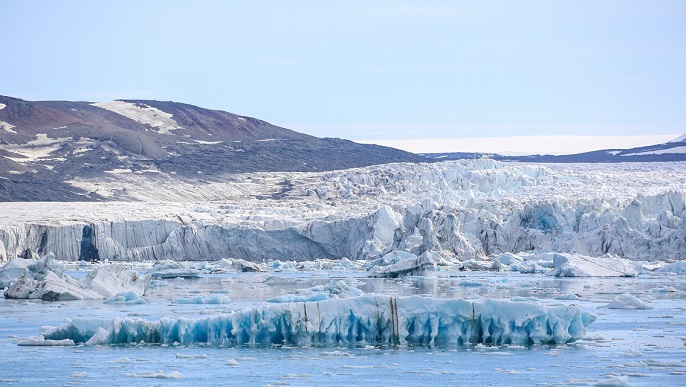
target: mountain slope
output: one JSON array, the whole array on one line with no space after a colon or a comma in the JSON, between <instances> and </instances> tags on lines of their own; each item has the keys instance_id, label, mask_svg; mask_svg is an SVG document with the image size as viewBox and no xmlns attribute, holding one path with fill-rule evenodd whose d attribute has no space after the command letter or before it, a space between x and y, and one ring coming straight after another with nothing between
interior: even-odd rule
<instances>
[{"instance_id":1,"label":"mountain slope","mask_svg":"<svg viewBox=\"0 0 686 387\"><path fill-rule=\"evenodd\" d=\"M332 170L395 162L416 162L427 161L424 157L387 147L359 144L346 140L314 137L276 126L257 119L181 103L143 100L120 100L101 103L66 101L45 101L33 102L0 95L0 201L127 200L126 196L104 197L77 187L72 181L98 181L116 174L129 173L158 178L162 176L189 181L200 178L218 181L233 173L284 171L302 172Z\"/></svg>"}]
</instances>

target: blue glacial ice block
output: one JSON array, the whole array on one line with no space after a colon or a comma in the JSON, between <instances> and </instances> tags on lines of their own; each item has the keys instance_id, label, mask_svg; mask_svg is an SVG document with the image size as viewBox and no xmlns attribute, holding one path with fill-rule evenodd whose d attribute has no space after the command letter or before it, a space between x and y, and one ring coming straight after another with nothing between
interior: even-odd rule
<instances>
[{"instance_id":1,"label":"blue glacial ice block","mask_svg":"<svg viewBox=\"0 0 686 387\"><path fill-rule=\"evenodd\" d=\"M535 304L488 299L473 301L457 299L438 299L415 296L411 297L395 297L379 295L370 295L353 298L279 304L268 304L257 308L237 311L229 314L196 319L164 317L157 321L130 318L102 319L75 319L56 327L44 327L42 334L47 341L68 339L89 345L112 344L169 344L177 342L183 345L202 343L221 346L282 344L304 346L332 345L337 346L360 345L466 345L482 343L488 345L537 345L570 343L584 337L587 326L595 320L595 315L580 311L576 306L547 307Z\"/></svg>"}]
</instances>

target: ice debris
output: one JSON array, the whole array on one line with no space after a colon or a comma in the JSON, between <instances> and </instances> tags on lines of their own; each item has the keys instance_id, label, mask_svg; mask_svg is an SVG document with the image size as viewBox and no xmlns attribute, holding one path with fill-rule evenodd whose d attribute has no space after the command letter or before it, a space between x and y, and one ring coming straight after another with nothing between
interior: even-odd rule
<instances>
[{"instance_id":1,"label":"ice debris","mask_svg":"<svg viewBox=\"0 0 686 387\"><path fill-rule=\"evenodd\" d=\"M552 306L488 299L472 301L457 299L438 299L415 296L399 298L379 295L301 303L268 304L257 308L239 310L229 314L198 318L162 318L157 321L129 318L102 319L94 318L81 318L68 321L56 327L42 327L42 337L46 340L70 340L88 345L123 344L173 344L189 345L199 343L224 346L247 345L267 346L280 344L301 346L390 345L540 345L569 343L583 338L587 326L595 320L595 315L580 311L576 306Z\"/></svg>"}]
</instances>

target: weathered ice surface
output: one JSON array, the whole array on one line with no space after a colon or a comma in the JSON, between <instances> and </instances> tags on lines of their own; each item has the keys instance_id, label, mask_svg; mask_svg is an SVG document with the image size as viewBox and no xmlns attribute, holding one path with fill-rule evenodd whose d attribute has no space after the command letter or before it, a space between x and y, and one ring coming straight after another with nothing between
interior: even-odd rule
<instances>
[{"instance_id":1,"label":"weathered ice surface","mask_svg":"<svg viewBox=\"0 0 686 387\"><path fill-rule=\"evenodd\" d=\"M578 254L553 254L554 269L545 274L561 277L636 277L639 273L632 261L615 257L597 257L597 258L585 256Z\"/></svg>"},{"instance_id":2,"label":"weathered ice surface","mask_svg":"<svg viewBox=\"0 0 686 387\"><path fill-rule=\"evenodd\" d=\"M183 344L206 343L216 345L261 345L282 344L303 346L320 345L363 345L367 344L400 345L412 344L425 345L466 345L482 343L488 345L537 345L569 343L583 338L587 326L595 320L595 316L572 306L548 307L533 304L486 299L475 301L452 299L437 299L414 296L399 298L378 295L313 302L266 305L255 309L241 310L230 314L199 319L181 318L163 318L157 321L127 318L105 319L75 319L56 327L45 327L41 336L47 340L67 340L88 345L149 343L154 344Z\"/></svg>"},{"instance_id":3,"label":"weathered ice surface","mask_svg":"<svg viewBox=\"0 0 686 387\"><path fill-rule=\"evenodd\" d=\"M372 265L368 273L368 277L385 278L395 278L407 276L435 276L436 266L436 261L433 257L438 254L434 252L425 252L418 257L413 254L400 251L394 251L387 254L379 260L370 262Z\"/></svg>"},{"instance_id":4,"label":"weathered ice surface","mask_svg":"<svg viewBox=\"0 0 686 387\"><path fill-rule=\"evenodd\" d=\"M102 265L92 270L86 277L79 281L63 273L65 266L55 262L51 254L29 264L21 262L26 265L25 271L21 272L3 270L3 274L8 272L19 276L9 280L8 286L3 293L6 298L21 299L41 299L45 301L60 301L94 299L103 299L127 292L133 292L139 295L143 295L151 280L150 274L143 275L123 264Z\"/></svg>"},{"instance_id":5,"label":"weathered ice surface","mask_svg":"<svg viewBox=\"0 0 686 387\"><path fill-rule=\"evenodd\" d=\"M441 256L437 262L484 261L505 253L572 253L590 257L610 255L632 260L671 261L686 259L686 199L683 183L686 179L686 163L528 166L524 164L504 164L489 159L431 164L391 164L323 173L284 173L235 175L221 183L194 185L162 180L150 186L143 180L115 180L108 182L142 194L178 192L193 200L200 194L227 200L207 202L151 202L55 204L37 203L30 208L5 202L0 217L0 260L51 252L60 260L215 260L234 258L252 262L329 259L376 260L393 251L404 251L418 257L429 250Z\"/></svg>"}]
</instances>

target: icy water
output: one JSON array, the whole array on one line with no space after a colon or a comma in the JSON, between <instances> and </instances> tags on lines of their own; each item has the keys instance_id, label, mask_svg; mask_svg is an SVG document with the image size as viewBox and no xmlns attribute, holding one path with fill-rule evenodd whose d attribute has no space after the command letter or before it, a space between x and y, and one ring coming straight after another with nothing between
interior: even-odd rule
<instances>
[{"instance_id":1,"label":"icy water","mask_svg":"<svg viewBox=\"0 0 686 387\"><path fill-rule=\"evenodd\" d=\"M686 279L682 276L643 276L636 278L581 278L561 279L538 275L472 272L441 273L443 277L432 279L417 277L393 280L363 278L359 272L282 272L210 275L188 280L180 278L153 282L142 305L105 304L101 301L47 302L0 299L0 384L11 385L243 385L414 385L428 383L439 385L612 385L686 386ZM399 296L424 295L440 298L456 297L473 299L480 297L520 300L548 305L574 305L597 314L599 319L589 327L586 339L569 345L524 348L515 346L497 347L330 347L314 348L272 347L268 348L153 345L50 347L21 347L16 344L25 338L37 335L43 325L54 326L74 317L122 317L133 316L155 320L161 317L202 317L260 304L271 297L327 283L333 279L350 279L365 292ZM622 293L630 293L650 303L653 310L620 310L603 308L611 299ZM174 298L213 294L225 295L233 299L230 304L209 305L175 304Z\"/></svg>"}]
</instances>

